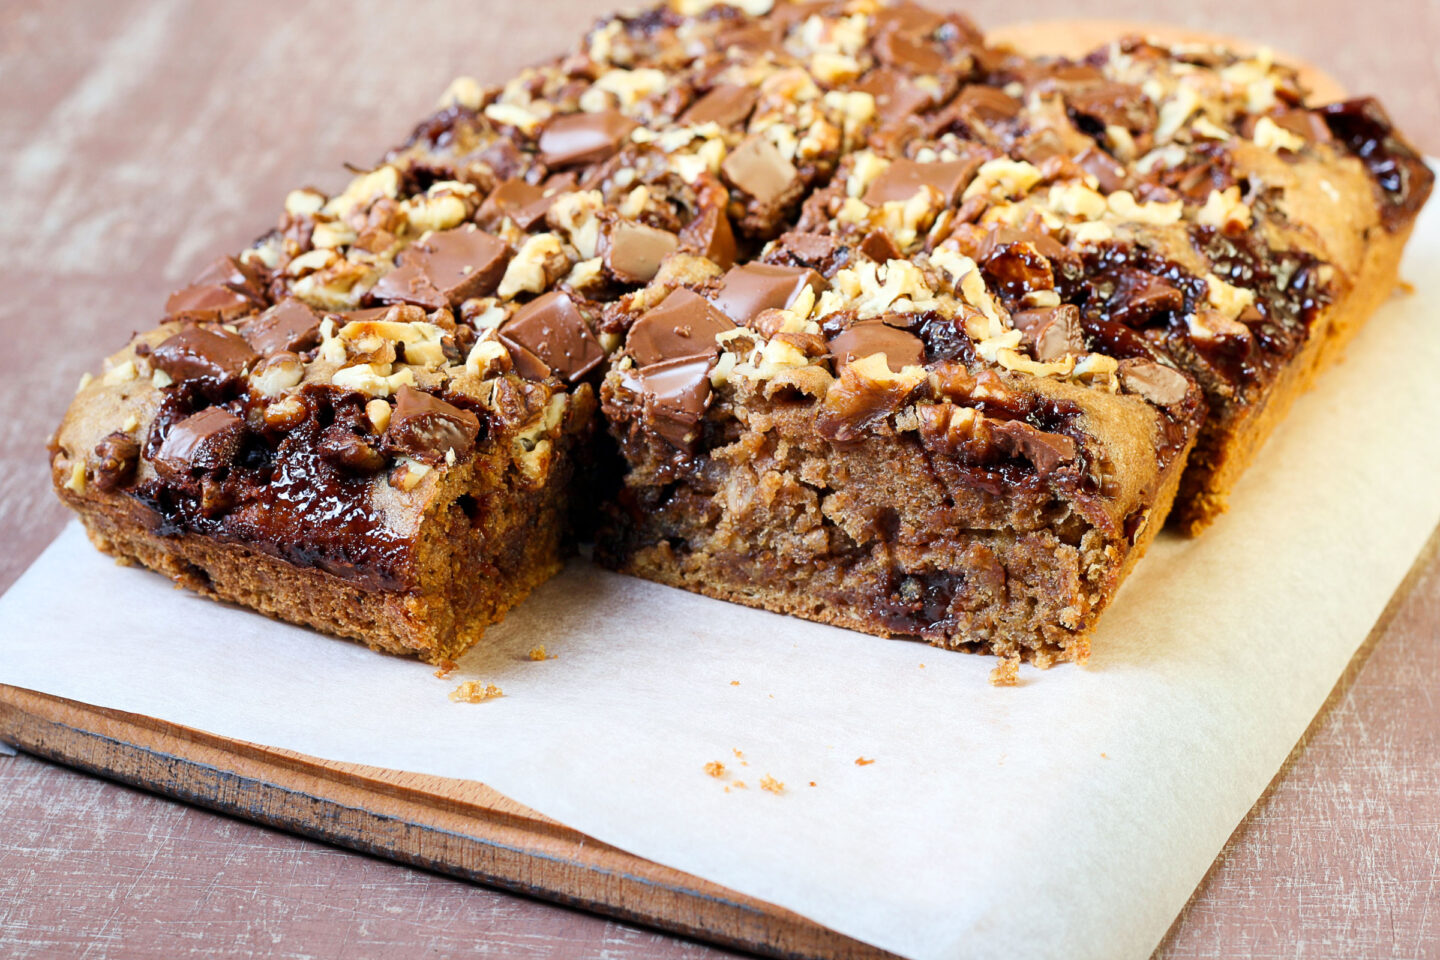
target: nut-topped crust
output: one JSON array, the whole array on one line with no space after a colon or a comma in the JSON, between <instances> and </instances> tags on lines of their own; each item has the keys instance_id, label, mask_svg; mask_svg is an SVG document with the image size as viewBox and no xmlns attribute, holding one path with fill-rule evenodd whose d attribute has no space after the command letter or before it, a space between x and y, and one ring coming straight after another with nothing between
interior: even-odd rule
<instances>
[{"instance_id":1,"label":"nut-topped crust","mask_svg":"<svg viewBox=\"0 0 1440 960\"><path fill-rule=\"evenodd\" d=\"M990 44L963 15L872 1L674 3L597 22L573 52L492 87L460 78L408 140L334 194L292 190L275 227L238 255L219 258L168 300L163 325L137 337L82 388L53 441L54 483L100 544L204 591L384 649L451 658L559 564L569 517L606 508L598 555L616 567L702 592L868 630L1049 661L1084 656L1095 620L1178 496L1180 524L1195 532L1223 508L1226 491L1290 401L1378 303L1433 177L1372 99L1320 104L1297 71L1262 50L1230 51L1212 43L1117 36L1065 59ZM600 406L623 459L624 489L609 499L607 453L594 439Z\"/></svg>"}]
</instances>

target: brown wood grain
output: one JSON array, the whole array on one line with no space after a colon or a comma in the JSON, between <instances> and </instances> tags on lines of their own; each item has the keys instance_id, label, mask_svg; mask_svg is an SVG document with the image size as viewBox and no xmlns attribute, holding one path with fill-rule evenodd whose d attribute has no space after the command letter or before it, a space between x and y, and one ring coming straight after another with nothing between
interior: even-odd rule
<instances>
[{"instance_id":1,"label":"brown wood grain","mask_svg":"<svg viewBox=\"0 0 1440 960\"><path fill-rule=\"evenodd\" d=\"M793 913L637 857L586 836L509 799L480 783L336 762L224 738L157 720L0 685L0 734L29 753L272 826L468 879L776 957L882 960L891 955L840 936Z\"/></svg>"},{"instance_id":2,"label":"brown wood grain","mask_svg":"<svg viewBox=\"0 0 1440 960\"><path fill-rule=\"evenodd\" d=\"M0 243L7 253L7 296L0 300L0 376L5 402L0 442L0 589L13 582L63 524L63 512L50 495L42 447L82 371L154 319L163 296L215 252L238 247L269 224L286 189L300 183L338 184L342 161L368 162L407 130L454 73L497 79L558 49L614 0L508 4L453 0L416 5L263 0L242 5L133 0L61 4L13 0L0 6ZM468 955L701 957L711 948L301 840L19 757L0 757L0 957L174 957L200 953L227 956L399 957ZM1386 630L1231 842L1160 950L1165 957L1425 956L1439 953L1440 696L1440 565L1432 560ZM1379 93L1402 128L1430 152L1440 151L1440 61L1434 55L1440 8L1430 0L1381 3L1216 0L1195 6L1135 0L1035 0L1023 6L985 0L964 5L985 26L1017 19L1094 16L1162 21L1251 37L1320 64L1350 90Z\"/></svg>"}]
</instances>

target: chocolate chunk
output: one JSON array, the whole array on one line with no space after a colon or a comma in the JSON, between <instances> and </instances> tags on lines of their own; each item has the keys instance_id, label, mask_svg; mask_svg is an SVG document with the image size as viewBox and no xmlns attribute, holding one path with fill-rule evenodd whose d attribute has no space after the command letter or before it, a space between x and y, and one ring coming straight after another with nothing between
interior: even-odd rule
<instances>
[{"instance_id":1,"label":"chocolate chunk","mask_svg":"<svg viewBox=\"0 0 1440 960\"><path fill-rule=\"evenodd\" d=\"M879 320L868 320L856 323L829 341L829 349L835 359L837 374L852 360L861 359L877 353L884 353L889 367L894 372L898 373L906 366L924 364L924 346L919 337Z\"/></svg>"},{"instance_id":2,"label":"chocolate chunk","mask_svg":"<svg viewBox=\"0 0 1440 960\"><path fill-rule=\"evenodd\" d=\"M991 442L1002 452L1009 456L1021 458L1029 461L1041 477L1047 477L1063 464L1075 459L1078 452L1077 445L1073 439L1067 436L1042 431L1021 420L1007 420L999 421L987 418L984 422L989 429Z\"/></svg>"},{"instance_id":3,"label":"chocolate chunk","mask_svg":"<svg viewBox=\"0 0 1440 960\"><path fill-rule=\"evenodd\" d=\"M1153 361L1138 359L1126 359L1119 362L1118 376L1121 384L1126 391L1137 394L1156 405L1167 406L1181 402L1188 393L1189 383L1185 376L1172 368Z\"/></svg>"},{"instance_id":4,"label":"chocolate chunk","mask_svg":"<svg viewBox=\"0 0 1440 960\"><path fill-rule=\"evenodd\" d=\"M470 224L433 234L401 253L399 266L381 278L370 294L383 303L410 303L432 310L447 306L458 307L464 300L491 294L503 276L511 254L508 244Z\"/></svg>"},{"instance_id":5,"label":"chocolate chunk","mask_svg":"<svg viewBox=\"0 0 1440 960\"><path fill-rule=\"evenodd\" d=\"M944 162L923 163L905 159L895 160L870 184L862 198L863 202L871 206L879 206L887 202L906 202L925 185L938 191L946 204L951 204L964 186L968 183L981 163L977 156L968 159Z\"/></svg>"},{"instance_id":6,"label":"chocolate chunk","mask_svg":"<svg viewBox=\"0 0 1440 960\"><path fill-rule=\"evenodd\" d=\"M902 252L884 228L878 228L866 234L859 247L860 251L866 256L879 263L885 263L892 259L897 259L902 256Z\"/></svg>"},{"instance_id":7,"label":"chocolate chunk","mask_svg":"<svg viewBox=\"0 0 1440 960\"><path fill-rule=\"evenodd\" d=\"M509 354L516 373L525 380L536 381L543 380L550 375L550 368L540 357L516 341L501 340Z\"/></svg>"},{"instance_id":8,"label":"chocolate chunk","mask_svg":"<svg viewBox=\"0 0 1440 960\"><path fill-rule=\"evenodd\" d=\"M166 313L169 318L185 320L229 322L252 311L256 305L251 298L220 285L196 285L184 288L170 295L166 304Z\"/></svg>"},{"instance_id":9,"label":"chocolate chunk","mask_svg":"<svg viewBox=\"0 0 1440 960\"><path fill-rule=\"evenodd\" d=\"M758 98L758 91L753 87L745 85L723 84L715 87L688 108L677 121L683 126L694 126L713 122L724 128L738 127L744 124L753 110Z\"/></svg>"},{"instance_id":10,"label":"chocolate chunk","mask_svg":"<svg viewBox=\"0 0 1440 960\"><path fill-rule=\"evenodd\" d=\"M90 461L92 484L102 492L109 492L127 484L133 479L138 465L140 447L135 438L121 431L115 431L104 437L96 446Z\"/></svg>"},{"instance_id":11,"label":"chocolate chunk","mask_svg":"<svg viewBox=\"0 0 1440 960\"><path fill-rule=\"evenodd\" d=\"M559 291L551 291L523 306L499 331L500 338L510 350L518 372L527 377L528 357L516 358L517 346L536 357L551 371L573 383L582 378L604 360L605 353L569 295Z\"/></svg>"},{"instance_id":12,"label":"chocolate chunk","mask_svg":"<svg viewBox=\"0 0 1440 960\"><path fill-rule=\"evenodd\" d=\"M486 198L477 212L475 222L484 230L498 230L507 216L523 231L529 231L543 220L557 193L547 197L543 188L518 177L512 177L499 184Z\"/></svg>"},{"instance_id":13,"label":"chocolate chunk","mask_svg":"<svg viewBox=\"0 0 1440 960\"><path fill-rule=\"evenodd\" d=\"M329 463L357 474L374 474L386 465L386 457L370 440L338 424L333 424L322 433L318 446L321 457Z\"/></svg>"},{"instance_id":14,"label":"chocolate chunk","mask_svg":"<svg viewBox=\"0 0 1440 960\"><path fill-rule=\"evenodd\" d=\"M736 47L755 58L769 52L778 54L783 53L783 33L780 24L761 21L752 21L721 31L715 38L715 48L722 52Z\"/></svg>"},{"instance_id":15,"label":"chocolate chunk","mask_svg":"<svg viewBox=\"0 0 1440 960\"><path fill-rule=\"evenodd\" d=\"M1279 110L1269 118L1278 126L1295 134L1312 143L1331 143L1332 137L1329 128L1322 117L1314 111L1302 108ZM1245 135L1251 136L1248 130Z\"/></svg>"},{"instance_id":16,"label":"chocolate chunk","mask_svg":"<svg viewBox=\"0 0 1440 960\"><path fill-rule=\"evenodd\" d=\"M203 379L224 381L242 374L260 358L244 338L221 328L191 327L176 333L155 347L151 355L151 362L176 381Z\"/></svg>"},{"instance_id":17,"label":"chocolate chunk","mask_svg":"<svg viewBox=\"0 0 1440 960\"><path fill-rule=\"evenodd\" d=\"M870 94L875 98L876 112L883 122L888 123L921 111L934 102L934 96L928 91L914 83L902 72L886 67L871 70L855 89Z\"/></svg>"},{"instance_id":18,"label":"chocolate chunk","mask_svg":"<svg viewBox=\"0 0 1440 960\"><path fill-rule=\"evenodd\" d=\"M694 452L698 440L697 427L711 400L710 372L716 362L713 354L670 360L645 366L638 371L646 418L652 428L676 448L689 452Z\"/></svg>"},{"instance_id":19,"label":"chocolate chunk","mask_svg":"<svg viewBox=\"0 0 1440 960\"><path fill-rule=\"evenodd\" d=\"M258 315L241 329L241 334L254 350L264 356L287 352L297 354L319 345L321 317L304 302L295 298L287 298L275 306Z\"/></svg>"},{"instance_id":20,"label":"chocolate chunk","mask_svg":"<svg viewBox=\"0 0 1440 960\"><path fill-rule=\"evenodd\" d=\"M218 285L227 287L256 300L263 300L265 285L257 269L231 256L223 256L211 262L190 282L193 286Z\"/></svg>"},{"instance_id":21,"label":"chocolate chunk","mask_svg":"<svg viewBox=\"0 0 1440 960\"><path fill-rule=\"evenodd\" d=\"M750 263L732 269L725 275L712 302L723 313L738 325L746 325L765 309L784 309L793 304L807 285L812 286L817 295L829 286L815 271L799 267L777 266L761 263Z\"/></svg>"},{"instance_id":22,"label":"chocolate chunk","mask_svg":"<svg viewBox=\"0 0 1440 960\"><path fill-rule=\"evenodd\" d=\"M723 268L727 268L734 263L738 250L731 224L723 209L716 207L706 207L701 210L693 220L682 229L680 237L686 247L694 250Z\"/></svg>"},{"instance_id":23,"label":"chocolate chunk","mask_svg":"<svg viewBox=\"0 0 1440 960\"><path fill-rule=\"evenodd\" d=\"M595 113L576 113L557 116L547 121L539 139L539 146L542 162L552 168L595 163L607 159L617 152L638 124L619 112L608 110Z\"/></svg>"},{"instance_id":24,"label":"chocolate chunk","mask_svg":"<svg viewBox=\"0 0 1440 960\"><path fill-rule=\"evenodd\" d=\"M939 73L946 65L945 49L936 43L910 31L897 29L883 32L874 40L873 49L878 60L887 66L915 75L931 75Z\"/></svg>"},{"instance_id":25,"label":"chocolate chunk","mask_svg":"<svg viewBox=\"0 0 1440 960\"><path fill-rule=\"evenodd\" d=\"M728 154L722 164L722 172L736 187L749 194L762 204L770 204L782 197L790 188L797 176L796 169L770 140L760 135L752 135Z\"/></svg>"},{"instance_id":26,"label":"chocolate chunk","mask_svg":"<svg viewBox=\"0 0 1440 960\"><path fill-rule=\"evenodd\" d=\"M453 450L456 460L465 460L473 451L479 432L479 421L475 414L411 387L402 386L396 394L397 401L384 437L385 446L393 452L434 466L446 461L448 452Z\"/></svg>"},{"instance_id":27,"label":"chocolate chunk","mask_svg":"<svg viewBox=\"0 0 1440 960\"><path fill-rule=\"evenodd\" d=\"M209 407L184 419L169 428L162 443L152 458L158 472L164 477L171 479L186 479L195 471L213 471L229 465L238 452L245 433L244 421L234 414L220 407Z\"/></svg>"},{"instance_id":28,"label":"chocolate chunk","mask_svg":"<svg viewBox=\"0 0 1440 960\"><path fill-rule=\"evenodd\" d=\"M628 350L641 367L673 359L710 355L718 351L715 335L734 329L735 324L703 298L688 289L676 288L657 306L644 314L630 330L627 341Z\"/></svg>"},{"instance_id":29,"label":"chocolate chunk","mask_svg":"<svg viewBox=\"0 0 1440 960\"><path fill-rule=\"evenodd\" d=\"M603 235L601 252L606 266L617 279L624 283L637 284L648 283L657 273L662 261L677 249L679 241L675 234L631 221L619 221L610 226Z\"/></svg>"},{"instance_id":30,"label":"chocolate chunk","mask_svg":"<svg viewBox=\"0 0 1440 960\"><path fill-rule=\"evenodd\" d=\"M384 319L392 308L388 306L379 306L381 307L366 308L358 310L335 313L329 315L338 318L338 327L343 327L346 323L355 322L370 322Z\"/></svg>"},{"instance_id":31,"label":"chocolate chunk","mask_svg":"<svg viewBox=\"0 0 1440 960\"><path fill-rule=\"evenodd\" d=\"M912 0L903 1L882 7L874 12L873 19L876 32L900 31L922 36L930 35L946 23L944 16Z\"/></svg>"},{"instance_id":32,"label":"chocolate chunk","mask_svg":"<svg viewBox=\"0 0 1440 960\"><path fill-rule=\"evenodd\" d=\"M167 300L166 313L169 318L181 320L229 322L264 305L264 285L256 272L233 257L225 256L212 262L184 288L172 294Z\"/></svg>"},{"instance_id":33,"label":"chocolate chunk","mask_svg":"<svg viewBox=\"0 0 1440 960\"><path fill-rule=\"evenodd\" d=\"M986 127L991 127L1014 118L1020 113L1023 105L1017 100L997 88L982 84L971 84L964 88L957 99L958 113L971 125L980 124Z\"/></svg>"},{"instance_id":34,"label":"chocolate chunk","mask_svg":"<svg viewBox=\"0 0 1440 960\"><path fill-rule=\"evenodd\" d=\"M1088 173L1094 176L1102 193L1108 194L1124 188L1127 182L1126 169L1107 153L1095 147L1087 147L1074 157L1075 163Z\"/></svg>"},{"instance_id":35,"label":"chocolate chunk","mask_svg":"<svg viewBox=\"0 0 1440 960\"><path fill-rule=\"evenodd\" d=\"M1086 349L1078 308L1072 304L1063 304L1056 307L1043 308L1020 311L1012 315L1013 325L1024 333L1034 346L1037 359L1043 362L1048 362L1069 354L1083 353Z\"/></svg>"},{"instance_id":36,"label":"chocolate chunk","mask_svg":"<svg viewBox=\"0 0 1440 960\"><path fill-rule=\"evenodd\" d=\"M1074 112L1102 128L1110 126L1122 127L1134 133L1148 132L1156 126L1158 116L1155 105L1138 87L1128 84L1108 82L1066 92L1065 99Z\"/></svg>"},{"instance_id":37,"label":"chocolate chunk","mask_svg":"<svg viewBox=\"0 0 1440 960\"><path fill-rule=\"evenodd\" d=\"M832 275L833 270L838 269L848 260L848 249L836 239L825 234L791 231L781 235L778 242L780 250L784 251L792 261L812 268L824 275Z\"/></svg>"}]
</instances>

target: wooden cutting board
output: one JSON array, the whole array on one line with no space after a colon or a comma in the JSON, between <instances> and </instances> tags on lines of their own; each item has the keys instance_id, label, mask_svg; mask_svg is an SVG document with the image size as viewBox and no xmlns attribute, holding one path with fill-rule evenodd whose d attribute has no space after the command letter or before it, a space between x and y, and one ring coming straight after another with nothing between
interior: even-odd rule
<instances>
[{"instance_id":1,"label":"wooden cutting board","mask_svg":"<svg viewBox=\"0 0 1440 960\"><path fill-rule=\"evenodd\" d=\"M333 762L217 736L148 717L106 709L0 684L0 739L35 755L224 813L415 866L769 956L803 958L878 958L894 956L840 935L791 912L611 847L519 804L480 783Z\"/></svg>"}]
</instances>

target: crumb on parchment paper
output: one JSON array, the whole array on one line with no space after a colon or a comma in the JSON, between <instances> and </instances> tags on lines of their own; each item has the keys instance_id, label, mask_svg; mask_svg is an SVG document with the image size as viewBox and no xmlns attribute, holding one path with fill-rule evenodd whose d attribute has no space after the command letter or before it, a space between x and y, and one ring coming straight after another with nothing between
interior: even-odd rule
<instances>
[{"instance_id":1,"label":"crumb on parchment paper","mask_svg":"<svg viewBox=\"0 0 1440 960\"><path fill-rule=\"evenodd\" d=\"M784 783L778 780L769 774L762 775L760 783L761 789L772 793L779 794L784 792L785 787Z\"/></svg>"},{"instance_id":2,"label":"crumb on parchment paper","mask_svg":"<svg viewBox=\"0 0 1440 960\"><path fill-rule=\"evenodd\" d=\"M433 674L438 678L445 679L459 666L454 660L444 659L439 665Z\"/></svg>"},{"instance_id":3,"label":"crumb on parchment paper","mask_svg":"<svg viewBox=\"0 0 1440 960\"><path fill-rule=\"evenodd\" d=\"M1020 660L1018 656L1003 658L992 671L989 680L992 686L1018 686Z\"/></svg>"},{"instance_id":4,"label":"crumb on parchment paper","mask_svg":"<svg viewBox=\"0 0 1440 960\"><path fill-rule=\"evenodd\" d=\"M876 762L874 758L867 758L863 756L859 756L854 762L856 766L864 766L873 764Z\"/></svg>"},{"instance_id":5,"label":"crumb on parchment paper","mask_svg":"<svg viewBox=\"0 0 1440 960\"><path fill-rule=\"evenodd\" d=\"M724 764L718 761L710 761L704 765L704 771L712 777L719 778L724 777L726 770Z\"/></svg>"},{"instance_id":6,"label":"crumb on parchment paper","mask_svg":"<svg viewBox=\"0 0 1440 960\"><path fill-rule=\"evenodd\" d=\"M548 654L544 645L537 645L529 650L527 655L529 660L538 662L550 659L556 659L558 655Z\"/></svg>"},{"instance_id":7,"label":"crumb on parchment paper","mask_svg":"<svg viewBox=\"0 0 1440 960\"><path fill-rule=\"evenodd\" d=\"M455 702L474 703L480 703L505 696L498 686L492 684L483 684L478 681L465 681L449 694L449 699Z\"/></svg>"}]
</instances>

